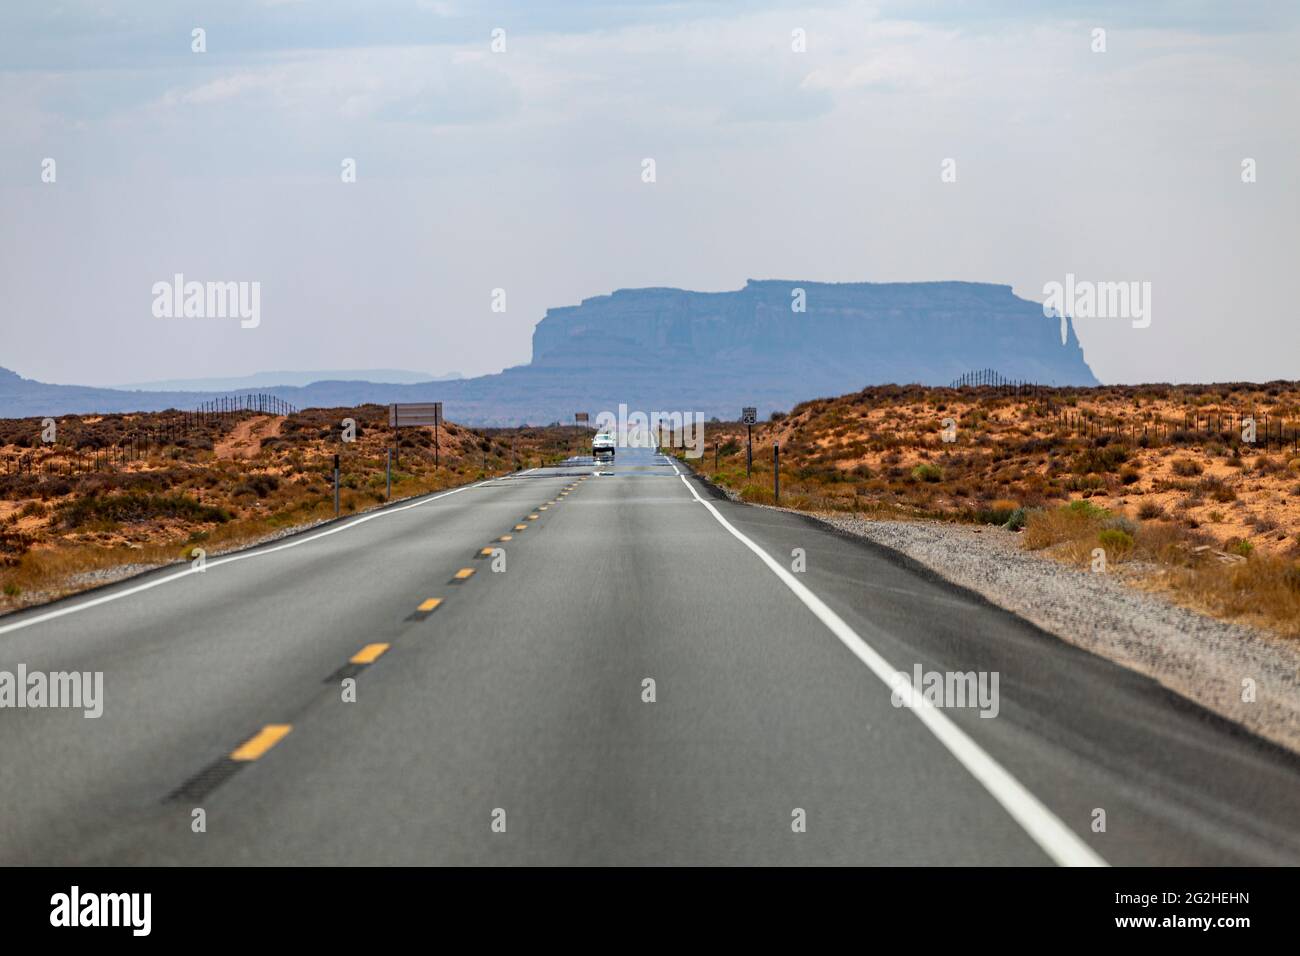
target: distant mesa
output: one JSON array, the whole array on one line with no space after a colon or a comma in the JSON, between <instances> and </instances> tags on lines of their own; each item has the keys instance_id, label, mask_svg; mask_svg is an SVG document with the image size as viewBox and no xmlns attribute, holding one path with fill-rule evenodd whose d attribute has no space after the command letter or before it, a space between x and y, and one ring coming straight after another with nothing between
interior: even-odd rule
<instances>
[{"instance_id":1,"label":"distant mesa","mask_svg":"<svg viewBox=\"0 0 1300 956\"><path fill-rule=\"evenodd\" d=\"M735 420L742 405L756 405L763 416L811 398L839 395L877 383L945 385L973 370L993 368L1008 379L1048 385L1097 385L1071 324L1062 344L1059 319L1045 317L1040 303L1016 297L1010 286L965 282L883 283L820 283L791 280L750 280L741 290L711 293L665 288L622 290L549 311L534 330L532 362L495 375L463 380L439 389L450 416L460 421L494 423L570 421L574 411L616 410L621 402L645 412L695 411Z\"/></svg>"},{"instance_id":2,"label":"distant mesa","mask_svg":"<svg viewBox=\"0 0 1300 956\"><path fill-rule=\"evenodd\" d=\"M343 373L264 373L251 377L330 374L330 380L233 385L239 379L150 382L145 392L49 385L0 374L0 416L190 408L209 394L239 390L267 391L301 408L412 401L443 401L447 419L470 425L569 422L576 411L615 411L621 402L647 413L681 411L734 420L743 405L756 405L761 416L811 398L844 394L877 383L947 385L972 370L992 368L1008 379L1048 385L1097 385L1070 321L1062 343L1059 319L1044 316L1041 304L1015 296L1010 286L970 282L824 283L795 280L749 280L741 290L700 293L672 288L621 290L549 310L533 331L533 361L492 375L425 382L348 381ZM216 381L224 387L180 388Z\"/></svg>"}]
</instances>

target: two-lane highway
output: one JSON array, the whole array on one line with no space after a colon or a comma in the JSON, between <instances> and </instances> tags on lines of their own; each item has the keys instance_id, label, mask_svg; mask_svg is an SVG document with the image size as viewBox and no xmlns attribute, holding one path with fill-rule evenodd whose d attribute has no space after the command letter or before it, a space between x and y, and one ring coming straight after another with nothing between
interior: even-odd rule
<instances>
[{"instance_id":1,"label":"two-lane highway","mask_svg":"<svg viewBox=\"0 0 1300 956\"><path fill-rule=\"evenodd\" d=\"M419 500L219 560L200 573L166 571L0 621L0 670L103 671L104 716L86 720L79 710L0 710L0 862L13 863L637 864L642 863L1085 864L1300 863L1300 761L1130 672L1073 648L884 550L789 513L727 502L650 450L622 449L615 464L577 460ZM902 706L885 679L919 665L923 672L997 674L997 716L969 707Z\"/></svg>"}]
</instances>

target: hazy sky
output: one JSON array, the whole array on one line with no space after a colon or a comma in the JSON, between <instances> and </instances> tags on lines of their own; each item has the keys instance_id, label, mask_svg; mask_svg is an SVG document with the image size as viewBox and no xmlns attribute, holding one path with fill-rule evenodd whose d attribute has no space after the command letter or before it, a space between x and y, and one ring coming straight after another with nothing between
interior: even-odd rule
<instances>
[{"instance_id":1,"label":"hazy sky","mask_svg":"<svg viewBox=\"0 0 1300 956\"><path fill-rule=\"evenodd\" d=\"M1300 378L1300 323L1285 289L1300 260L1300 4L1181 2L664 3L267 0L5 1L0 10L0 365L45 381L94 384L247 373L262 369L395 367L479 374L529 360L532 328L547 309L629 286L737 289L748 277L844 281L970 280L1003 283L1037 301L1050 280L1150 281L1151 326L1112 319L1077 320L1086 357L1103 382ZM261 321L155 318L152 287L180 272L188 279L260 282ZM191 52L193 28L205 29L207 53ZM957 182L940 181L944 159L956 160ZM1242 183L1244 158L1256 160L1257 182ZM356 160L356 183L341 181L343 159ZM506 312L491 311L494 288L506 289ZM655 159L657 182L642 182L644 158ZM56 182L42 182L43 159L55 159ZM806 52L793 51L793 30L806 31ZM1105 53L1093 52L1095 27L1105 29ZM495 29L505 30L505 52L492 52Z\"/></svg>"}]
</instances>

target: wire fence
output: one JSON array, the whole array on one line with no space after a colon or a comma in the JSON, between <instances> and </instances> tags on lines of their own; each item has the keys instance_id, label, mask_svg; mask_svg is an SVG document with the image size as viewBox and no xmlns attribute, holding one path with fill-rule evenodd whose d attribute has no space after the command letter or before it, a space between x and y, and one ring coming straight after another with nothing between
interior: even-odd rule
<instances>
[{"instance_id":1,"label":"wire fence","mask_svg":"<svg viewBox=\"0 0 1300 956\"><path fill-rule=\"evenodd\" d=\"M1091 438L1107 436L1136 442L1180 444L1211 437L1226 445L1237 444L1265 449L1273 448L1300 451L1300 425L1282 418L1237 411L1184 412L1180 418L1164 418L1154 414L1140 419L1098 415L1087 411L1052 405L1047 411L1058 425L1078 437Z\"/></svg>"},{"instance_id":2,"label":"wire fence","mask_svg":"<svg viewBox=\"0 0 1300 956\"><path fill-rule=\"evenodd\" d=\"M1211 437L1227 445L1235 444L1264 449L1290 449L1300 452L1300 425L1284 418L1236 410L1182 411L1181 418L1160 417L1154 413L1130 418L1111 415L1101 415L1061 404L1064 399L1075 398L1070 391L1007 377L991 367L967 372L952 382L951 388L993 389L995 393L1040 399L1038 414L1049 416L1075 436L1089 438L1108 436L1135 442L1158 443L1184 443Z\"/></svg>"},{"instance_id":3,"label":"wire fence","mask_svg":"<svg viewBox=\"0 0 1300 956\"><path fill-rule=\"evenodd\" d=\"M242 393L228 396L222 396L200 404L195 408L198 415L207 416L231 415L240 412L250 412L283 416L294 414L299 410L295 406L272 394L264 393Z\"/></svg>"},{"instance_id":4,"label":"wire fence","mask_svg":"<svg viewBox=\"0 0 1300 956\"><path fill-rule=\"evenodd\" d=\"M215 398L201 403L193 410L162 413L163 417L100 446L62 447L56 442L41 446L47 453L40 456L36 450L3 460L3 475L23 475L72 476L111 469L116 466L148 459L152 453L176 446L183 440L206 434L209 426L225 427L236 418L251 414L290 415L297 413L296 407L274 395L265 393L242 393Z\"/></svg>"},{"instance_id":5,"label":"wire fence","mask_svg":"<svg viewBox=\"0 0 1300 956\"><path fill-rule=\"evenodd\" d=\"M986 368L965 373L952 381L950 387L955 389L968 388L991 388L1003 394L1019 396L1043 394L1046 387L1041 384L1022 379L1012 379L991 368Z\"/></svg>"}]
</instances>

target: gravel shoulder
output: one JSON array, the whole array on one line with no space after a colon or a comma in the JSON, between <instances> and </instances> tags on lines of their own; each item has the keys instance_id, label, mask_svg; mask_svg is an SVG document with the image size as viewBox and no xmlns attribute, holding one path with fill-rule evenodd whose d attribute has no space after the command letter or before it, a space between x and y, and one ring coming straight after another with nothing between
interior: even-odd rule
<instances>
[{"instance_id":1,"label":"gravel shoulder","mask_svg":"<svg viewBox=\"0 0 1300 956\"><path fill-rule=\"evenodd\" d=\"M876 521L839 513L819 513L812 516L830 525L907 555L952 582L976 592L1066 641L1152 678L1181 695L1293 751L1300 752L1300 644L1248 626L1215 619L1124 583L1123 574L1098 574L1068 566L1042 554L1023 550L1017 533L993 526L978 527L930 521ZM1242 701L1245 680L1254 681L1255 700Z\"/></svg>"}]
</instances>

